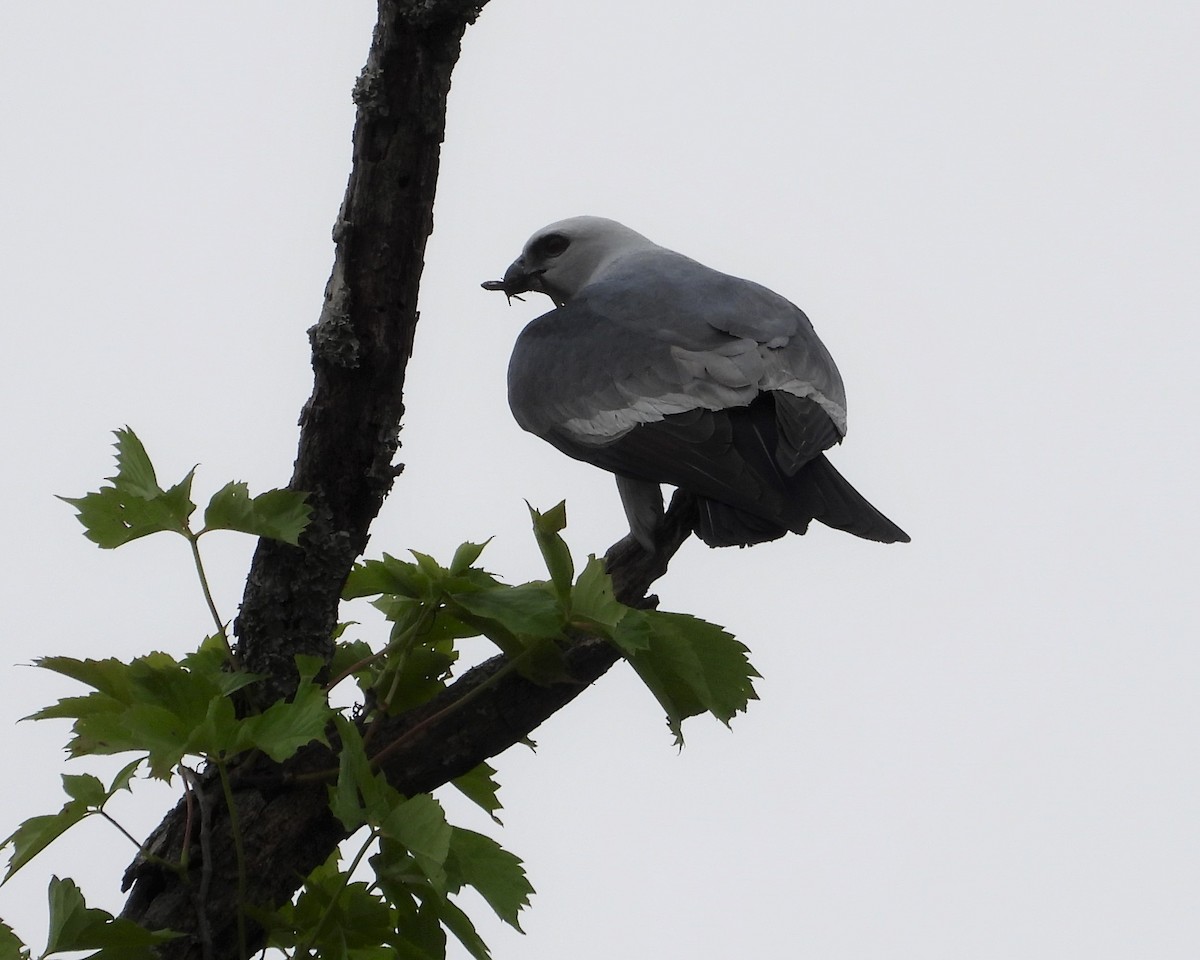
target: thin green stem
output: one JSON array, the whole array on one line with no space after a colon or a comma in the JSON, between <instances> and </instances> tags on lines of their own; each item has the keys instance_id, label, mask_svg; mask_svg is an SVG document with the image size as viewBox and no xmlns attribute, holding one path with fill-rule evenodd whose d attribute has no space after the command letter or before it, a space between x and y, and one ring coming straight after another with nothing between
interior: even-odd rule
<instances>
[{"instance_id":1,"label":"thin green stem","mask_svg":"<svg viewBox=\"0 0 1200 960\"><path fill-rule=\"evenodd\" d=\"M378 767L383 760L410 741L412 737L434 722L451 715L472 701L518 666L517 660L510 660L497 670L494 674L457 700L427 717L419 723L410 728L369 759L373 767ZM295 774L290 782L297 783L318 782L336 777L340 771L337 767ZM380 721L376 720L370 725L364 738L364 747Z\"/></svg>"},{"instance_id":2,"label":"thin green stem","mask_svg":"<svg viewBox=\"0 0 1200 960\"><path fill-rule=\"evenodd\" d=\"M236 916L239 948L239 956L247 956L244 907L246 894L246 874L243 844L239 821L226 766L223 760L215 760L230 819L230 827L235 849L238 891Z\"/></svg>"},{"instance_id":3,"label":"thin green stem","mask_svg":"<svg viewBox=\"0 0 1200 960\"><path fill-rule=\"evenodd\" d=\"M303 944L297 947L296 957L312 958L312 945L319 937L330 918L340 895L346 888L350 882L353 874L362 861L370 847L379 836L378 829L372 828L350 865L341 875L341 886L337 893L330 898L317 924Z\"/></svg>"},{"instance_id":4,"label":"thin green stem","mask_svg":"<svg viewBox=\"0 0 1200 960\"><path fill-rule=\"evenodd\" d=\"M401 682L404 667L413 646L420 636L429 629L440 606L436 605L424 605L420 612L411 623L400 632L399 636L390 642L385 650L392 652L393 660L385 667L384 676L390 671L392 675L392 681L386 694L378 700L378 713L387 714ZM364 748L367 746L376 728L373 726L368 729L364 739Z\"/></svg>"},{"instance_id":5,"label":"thin green stem","mask_svg":"<svg viewBox=\"0 0 1200 960\"><path fill-rule=\"evenodd\" d=\"M140 850L139 859L145 862L170 871L182 877L186 875L186 868L184 864L157 856L146 852L144 845L129 833L125 828L103 809L98 809L94 811L112 825L124 836Z\"/></svg>"},{"instance_id":6,"label":"thin green stem","mask_svg":"<svg viewBox=\"0 0 1200 960\"><path fill-rule=\"evenodd\" d=\"M189 530L185 530L184 535L190 544L194 562L206 604L214 621L217 633L225 648L230 661L234 666L238 666L238 661L230 643L225 626L216 607L203 564L198 545L200 533L194 533Z\"/></svg>"},{"instance_id":7,"label":"thin green stem","mask_svg":"<svg viewBox=\"0 0 1200 960\"><path fill-rule=\"evenodd\" d=\"M124 836L140 850L144 846L142 842L138 840L123 827L122 825L103 809L97 809L96 812L113 826Z\"/></svg>"},{"instance_id":8,"label":"thin green stem","mask_svg":"<svg viewBox=\"0 0 1200 960\"><path fill-rule=\"evenodd\" d=\"M370 757L371 766L377 767L389 756L403 746L426 727L466 706L490 687L517 668L520 658L510 660L484 681L464 695L405 731L403 735L394 740L376 754Z\"/></svg>"}]
</instances>

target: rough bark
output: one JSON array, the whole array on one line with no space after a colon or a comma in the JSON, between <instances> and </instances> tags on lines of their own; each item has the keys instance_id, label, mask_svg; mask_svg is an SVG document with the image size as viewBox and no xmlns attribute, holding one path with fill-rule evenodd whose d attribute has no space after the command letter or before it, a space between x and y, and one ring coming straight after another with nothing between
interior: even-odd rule
<instances>
[{"instance_id":1,"label":"rough bark","mask_svg":"<svg viewBox=\"0 0 1200 960\"><path fill-rule=\"evenodd\" d=\"M254 559L237 624L240 654L246 667L274 679L263 691L271 699L287 691L296 653L328 658L340 591L353 561L365 549L369 528L401 467L395 466L405 373L417 320L417 302L425 248L433 223L432 212L450 81L466 26L475 19L486 0L379 0L379 17L368 59L353 92L357 107L352 170L334 231L335 259L319 321L312 329L314 390L301 415L301 436L290 488L308 492L315 514L299 548L262 540Z\"/></svg>"},{"instance_id":2,"label":"rough bark","mask_svg":"<svg viewBox=\"0 0 1200 960\"><path fill-rule=\"evenodd\" d=\"M329 658L341 587L395 478L405 368L417 319L417 295L432 210L450 78L464 30L487 0L379 0L379 18L366 66L357 85L353 169L335 231L335 261L320 319L312 330L314 390L302 413L300 444L291 486L309 493L315 516L298 549L264 540L256 551L237 624L240 655L246 667L269 678L263 700L286 696L294 683L294 657L301 653ZM151 929L169 928L185 934L160 950L165 960L241 960L236 920L239 902L268 910L284 903L346 835L327 807L327 780L314 774L336 766L336 747L312 745L282 766L258 756L232 768L231 779L245 857L245 889L239 890L233 833L219 780L212 769L195 778L191 808L181 800L146 842L145 852L177 864L186 848L190 870L183 876L140 857L125 874L129 897L123 914ZM619 657L614 647L595 637L575 636L563 641L569 681L540 687L511 672L481 687L505 665L500 656L467 672L438 698L404 715L384 719L370 737L390 782L405 795L432 790L521 740L605 672ZM623 542L610 551L608 561L619 599L637 604L693 528L694 503L677 494L655 556ZM261 947L261 932L251 920L247 929L249 953ZM199 837L202 820L207 826L204 850Z\"/></svg>"}]
</instances>

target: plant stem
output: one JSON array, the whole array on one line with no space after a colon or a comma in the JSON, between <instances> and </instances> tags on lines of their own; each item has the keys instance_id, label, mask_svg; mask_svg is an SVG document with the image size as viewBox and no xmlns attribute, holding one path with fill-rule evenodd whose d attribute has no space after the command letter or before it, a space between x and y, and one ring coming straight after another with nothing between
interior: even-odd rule
<instances>
[{"instance_id":1,"label":"plant stem","mask_svg":"<svg viewBox=\"0 0 1200 960\"><path fill-rule=\"evenodd\" d=\"M380 751L369 758L372 766L377 768L388 756L403 746L425 727L464 707L490 687L517 668L520 657L508 661L489 677L464 695L442 709L432 714L410 728Z\"/></svg>"},{"instance_id":2,"label":"plant stem","mask_svg":"<svg viewBox=\"0 0 1200 960\"><path fill-rule=\"evenodd\" d=\"M229 660L235 667L239 665L237 658L232 648L223 622L216 608L199 550L198 544L200 535L185 529L184 534L190 544L194 562L205 600L216 627L217 635L221 640L227 652Z\"/></svg>"},{"instance_id":3,"label":"plant stem","mask_svg":"<svg viewBox=\"0 0 1200 960\"><path fill-rule=\"evenodd\" d=\"M318 939L330 917L340 895L346 888L351 881L352 875L359 865L370 847L379 835L377 830L373 828L348 867L341 875L341 886L337 893L330 898L317 924L303 945L298 947L295 956L308 958L312 956L312 944Z\"/></svg>"},{"instance_id":4,"label":"plant stem","mask_svg":"<svg viewBox=\"0 0 1200 960\"><path fill-rule=\"evenodd\" d=\"M230 829L234 844L237 868L237 877L238 891L236 916L239 950L239 956L247 956L244 908L246 891L246 877L243 842L235 804L226 766L222 759L217 759L216 763L230 819Z\"/></svg>"}]
</instances>

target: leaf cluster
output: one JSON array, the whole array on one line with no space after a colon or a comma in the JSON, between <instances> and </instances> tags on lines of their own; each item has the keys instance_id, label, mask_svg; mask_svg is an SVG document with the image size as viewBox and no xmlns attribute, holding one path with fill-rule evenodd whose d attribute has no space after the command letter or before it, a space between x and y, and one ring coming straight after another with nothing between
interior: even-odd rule
<instances>
[{"instance_id":1,"label":"leaf cluster","mask_svg":"<svg viewBox=\"0 0 1200 960\"><path fill-rule=\"evenodd\" d=\"M401 957L441 960L446 954L447 934L454 936L476 960L488 960L489 952L466 913L451 899L465 887L473 887L500 918L520 931L518 916L533 892L520 860L487 836L448 823L440 803L427 793L407 798L399 794L373 766L357 726L343 717L337 723L341 747L338 778L330 790L331 809L349 831L366 828L368 834L353 862L343 869L336 855L309 877L298 899L268 919L272 945L306 956L314 949L319 957L352 960ZM474 775L492 782L480 805L494 816L495 784L486 765ZM367 858L373 881L353 880L357 867Z\"/></svg>"},{"instance_id":2,"label":"leaf cluster","mask_svg":"<svg viewBox=\"0 0 1200 960\"><path fill-rule=\"evenodd\" d=\"M369 596L393 623L392 642L430 668L419 675L421 690L405 689L399 699L383 698L385 709L405 709L412 705L412 693L426 699L448 678L454 655L454 639L484 635L506 655L512 667L536 683L549 683L564 678L563 644L571 637L585 634L607 638L619 648L666 711L668 724L678 743L682 743L682 720L707 711L726 724L756 696L752 682L758 675L748 661L746 648L722 628L690 615L632 608L617 601L603 561L591 556L579 575L561 533L567 522L564 502L543 513L530 508L535 535L550 578L511 587L474 565L486 544L463 543L447 568L413 550L414 562L388 556L356 565L344 589L346 599Z\"/></svg>"},{"instance_id":3,"label":"leaf cluster","mask_svg":"<svg viewBox=\"0 0 1200 960\"><path fill-rule=\"evenodd\" d=\"M203 529L193 532L188 524L197 507L191 498L195 467L177 483L165 490L159 485L154 467L140 439L127 427L115 431L117 474L107 479L109 484L80 498L60 497L76 508L87 538L103 548L114 548L156 532L175 532L192 539L214 530L232 530L296 544L312 513L303 496L287 490L272 490L251 499L245 482L230 482L213 495L205 511Z\"/></svg>"},{"instance_id":4,"label":"leaf cluster","mask_svg":"<svg viewBox=\"0 0 1200 960\"><path fill-rule=\"evenodd\" d=\"M329 775L330 808L358 845L345 865L337 854L310 875L294 902L272 912L241 904L268 932L268 942L296 957L444 960L448 936L457 939L476 960L487 960L488 948L454 898L471 886L503 921L520 930L518 917L533 892L520 860L489 837L448 823L440 804L432 795L402 796L379 771L389 745L370 742L376 717L406 711L427 702L449 685L463 639L483 636L501 651L507 662L489 683L512 670L541 685L564 678L566 646L580 635L604 637L619 649L658 700L679 744L684 719L707 711L726 724L756 696L746 649L721 628L684 614L634 609L617 602L603 563L592 556L579 572L564 541L565 505L530 514L548 578L516 585L505 584L477 564L486 543L463 543L446 566L418 551L409 562L388 555L356 565L345 586L344 599L369 597L391 625L386 642L378 647L338 634L331 664L298 657L296 694L249 715L235 707L234 695L262 679L241 668L208 587L198 546L201 536L222 528L297 544L311 513L303 495L279 489L251 498L244 483L228 483L209 500L201 529L192 530L194 469L165 490L140 440L127 428L116 432L117 471L99 491L65 500L76 508L88 538L109 549L157 532L173 532L187 539L216 631L186 656L154 652L129 661L46 656L35 664L82 684L88 692L63 698L29 718L70 720L69 755L74 758L125 753L135 757L107 784L89 773L62 777L67 803L56 813L29 818L0 845L11 850L5 881L65 831L97 816L133 839L105 808L139 774L168 781L189 762L215 766L228 797L227 767L234 758L255 751L281 763L312 742L337 745L339 763ZM93 949L97 958L146 956L169 932L152 934L88 907L72 881L54 879L50 885L52 932L44 957L63 950ZM497 771L485 763L451 783L499 824ZM362 703L352 708L332 708L329 691L352 679ZM11 930L0 923L0 960L30 955ZM190 882L186 850L180 863L156 862Z\"/></svg>"}]
</instances>

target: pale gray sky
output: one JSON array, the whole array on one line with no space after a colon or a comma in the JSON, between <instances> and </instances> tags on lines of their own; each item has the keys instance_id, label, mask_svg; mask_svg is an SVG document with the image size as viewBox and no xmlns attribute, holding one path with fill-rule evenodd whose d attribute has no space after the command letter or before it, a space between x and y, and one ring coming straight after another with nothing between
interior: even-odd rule
<instances>
[{"instance_id":1,"label":"pale gray sky","mask_svg":"<svg viewBox=\"0 0 1200 960\"><path fill-rule=\"evenodd\" d=\"M545 508L566 497L576 553L601 552L625 530L612 480L519 431L506 410L504 374L512 339L548 302L513 303L481 291L543 223L585 212L613 217L712 266L765 283L805 308L840 365L850 397L850 435L832 458L858 488L914 537L911 546L882 547L824 529L743 551L687 546L658 590L665 605L725 624L752 648L763 699L729 730L697 718L677 756L653 699L620 667L537 734L540 750L502 756L503 843L524 858L538 892L520 938L473 910L498 960L779 958L943 960L1194 959L1200 952L1200 786L1196 574L1200 158L1200 9L1192 2L837 3L493 0L467 38L455 81L403 436L406 469L374 530L373 553L419 548L445 558L461 540L496 536L483 559L511 581L539 575L523 499ZM110 472L110 429L130 423L170 480L200 461L199 491L238 477L260 490L287 481L310 375L305 330L316 319L331 258L329 234L349 169L350 89L369 44L371 2L207 3L7 3L0 11L0 231L8 317L1 386L8 427L3 493L10 517L3 585L9 651L0 666L9 788L0 799L0 833L58 805L64 725L11 723L76 687L20 665L43 653L129 657L156 648L182 652L208 629L184 544L152 539L106 554L87 543L58 493L78 496ZM99 822L80 828L0 890L0 914L39 946L48 874L76 875L92 902L116 909L128 844ZM209 542L218 602L233 617L251 545L231 536ZM116 809L139 836L155 824L174 792L154 786ZM383 636L369 610L354 610L366 636ZM482 819L455 803L451 814L481 830Z\"/></svg>"}]
</instances>

